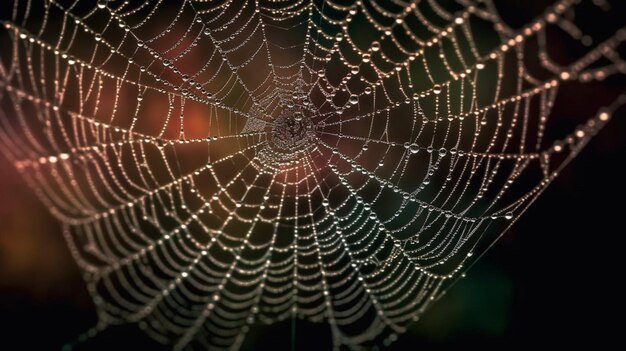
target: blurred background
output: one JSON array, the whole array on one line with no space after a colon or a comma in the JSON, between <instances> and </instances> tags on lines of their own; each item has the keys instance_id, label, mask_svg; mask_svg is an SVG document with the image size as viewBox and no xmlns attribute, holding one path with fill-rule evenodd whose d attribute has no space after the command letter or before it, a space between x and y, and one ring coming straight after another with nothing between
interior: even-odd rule
<instances>
[{"instance_id":1,"label":"blurred background","mask_svg":"<svg viewBox=\"0 0 626 351\"><path fill-rule=\"evenodd\" d=\"M547 346L571 347L588 344L598 348L602 345L620 345L622 328L610 321L619 320L624 305L624 292L621 288L623 247L619 243L626 232L623 221L626 195L626 169L623 164L626 159L626 107L618 110L613 119L563 172L541 197L459 283L391 346L391 350L425 349L442 350L479 347L487 349ZM0 336L5 349L54 350L94 325L96 320L95 310L60 232L60 224L52 218L8 162L0 154ZM315 350L330 348L330 332L326 326L297 320L294 335L291 321L260 328L249 334L242 349ZM112 327L78 347L83 350L132 349L153 350L166 349L146 336L133 325ZM590 99L600 99L626 91L624 82L610 82L595 92L574 89L563 93L567 98L556 106L552 118L568 125L568 118L577 120L590 116L596 110L586 108ZM509 1L502 14L522 23L547 1Z\"/></svg>"}]
</instances>

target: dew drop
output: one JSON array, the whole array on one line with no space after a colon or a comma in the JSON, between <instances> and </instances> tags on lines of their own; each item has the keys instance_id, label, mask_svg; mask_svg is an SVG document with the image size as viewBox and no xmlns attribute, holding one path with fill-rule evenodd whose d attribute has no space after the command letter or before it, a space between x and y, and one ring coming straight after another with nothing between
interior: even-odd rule
<instances>
[{"instance_id":1,"label":"dew drop","mask_svg":"<svg viewBox=\"0 0 626 351\"><path fill-rule=\"evenodd\" d=\"M356 94L352 94L349 99L350 104L355 105L359 102L359 99L357 95Z\"/></svg>"}]
</instances>

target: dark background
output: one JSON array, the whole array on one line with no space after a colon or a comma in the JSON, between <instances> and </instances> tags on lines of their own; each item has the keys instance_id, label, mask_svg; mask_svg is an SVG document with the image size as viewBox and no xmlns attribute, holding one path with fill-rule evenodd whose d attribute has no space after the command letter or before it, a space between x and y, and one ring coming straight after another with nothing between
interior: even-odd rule
<instances>
[{"instance_id":1,"label":"dark background","mask_svg":"<svg viewBox=\"0 0 626 351\"><path fill-rule=\"evenodd\" d=\"M618 110L613 119L592 141L522 217L458 284L389 348L393 350L441 350L467 348L569 347L613 345L622 345L622 325L612 322L621 319L624 308L624 291L619 287L623 278L623 247L626 189L626 137L626 107ZM0 157L0 344L2 349L55 350L95 324L95 311L74 263L60 233L60 227L4 158ZM111 328L79 346L81 350L138 349L164 349L131 325ZM291 320L251 332L243 348L285 350L292 349ZM588 92L566 91L567 99L554 110L554 117L563 118L581 111L591 102L624 90L623 82L609 82L607 88L592 95ZM330 348L330 333L325 325L297 320L296 325L295 350L316 350ZM542 1L511 1L505 13L520 19L531 13L520 13L522 2L532 8Z\"/></svg>"}]
</instances>

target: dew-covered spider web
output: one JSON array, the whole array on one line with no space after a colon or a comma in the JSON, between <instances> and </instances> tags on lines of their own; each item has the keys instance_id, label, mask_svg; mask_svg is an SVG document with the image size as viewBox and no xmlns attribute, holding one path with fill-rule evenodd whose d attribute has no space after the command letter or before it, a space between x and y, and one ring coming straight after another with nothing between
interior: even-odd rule
<instances>
[{"instance_id":1,"label":"dew-covered spider web","mask_svg":"<svg viewBox=\"0 0 626 351\"><path fill-rule=\"evenodd\" d=\"M252 326L296 317L329 324L334 346L366 347L393 342L514 222L626 100L597 88L626 72L624 23L614 23L615 2L563 0L544 5L520 24L502 18L496 0L310 0L167 0L132 1L10 0L1 4L0 148L63 226L67 242L83 273L98 312L98 324L83 337L92 336L112 324L135 322L153 338L179 349L238 348ZM590 113L574 110L570 119L554 123L553 107L560 102L591 107ZM568 92L588 88L588 101L568 101ZM598 27L584 17L608 18Z\"/></svg>"}]
</instances>

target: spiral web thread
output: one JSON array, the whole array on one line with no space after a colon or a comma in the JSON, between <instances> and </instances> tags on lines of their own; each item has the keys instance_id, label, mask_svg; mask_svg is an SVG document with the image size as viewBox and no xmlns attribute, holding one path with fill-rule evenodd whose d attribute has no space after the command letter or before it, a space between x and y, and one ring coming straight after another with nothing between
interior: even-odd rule
<instances>
[{"instance_id":1,"label":"spiral web thread","mask_svg":"<svg viewBox=\"0 0 626 351\"><path fill-rule=\"evenodd\" d=\"M99 322L85 338L112 324L134 321L155 339L179 348L238 348L252 324L298 317L329 324L334 345L368 346L392 342L469 267L470 263L512 224L623 103L623 96L597 108L598 112L564 132L551 123L551 111L562 86L591 86L626 72L622 51L626 33L619 24L606 33L588 33L578 21L587 13L610 14L612 4L604 1L557 1L522 27L507 26L493 1L383 0L109 1L14 0L3 4L0 78L0 148L51 211L64 225L66 238L97 306ZM566 41L583 53L566 64L552 58L550 48Z\"/></svg>"}]
</instances>

